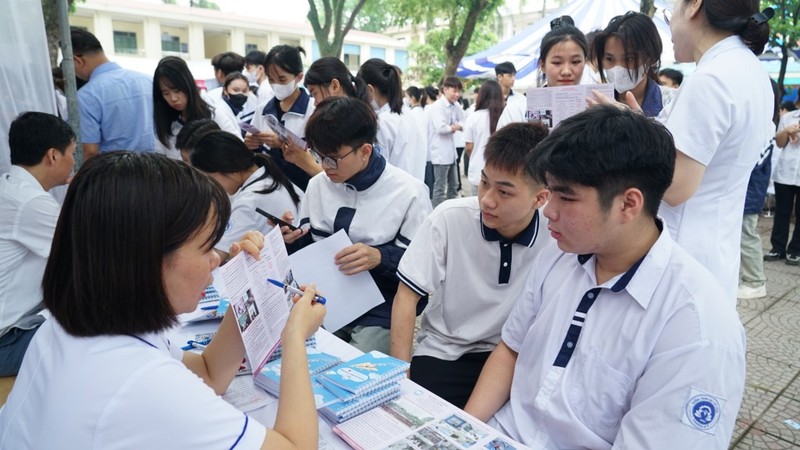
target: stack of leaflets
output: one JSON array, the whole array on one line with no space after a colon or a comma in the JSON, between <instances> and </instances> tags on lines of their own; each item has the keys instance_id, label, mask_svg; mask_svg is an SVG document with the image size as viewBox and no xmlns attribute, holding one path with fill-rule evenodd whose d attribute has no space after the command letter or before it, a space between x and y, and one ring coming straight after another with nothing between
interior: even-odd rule
<instances>
[{"instance_id":1,"label":"stack of leaflets","mask_svg":"<svg viewBox=\"0 0 800 450\"><path fill-rule=\"evenodd\" d=\"M267 363L259 373L254 378L255 384L275 396L279 396L280 387L281 359L279 358ZM313 379L315 375L319 374L341 363L339 358L320 351L312 347L307 347L307 352L309 368L309 372ZM326 401L332 401L332 395L325 392L316 393L322 387L317 383L313 383L315 392L315 397L320 396L326 399ZM317 397L317 404L320 408L320 399Z\"/></svg>"},{"instance_id":2,"label":"stack of leaflets","mask_svg":"<svg viewBox=\"0 0 800 450\"><path fill-rule=\"evenodd\" d=\"M352 360L334 367L317 376L315 380L335 396L338 400L319 409L323 416L334 423L340 423L369 410L382 405L400 396L400 381L404 379L409 366L407 362L396 359L377 351L372 351Z\"/></svg>"}]
</instances>

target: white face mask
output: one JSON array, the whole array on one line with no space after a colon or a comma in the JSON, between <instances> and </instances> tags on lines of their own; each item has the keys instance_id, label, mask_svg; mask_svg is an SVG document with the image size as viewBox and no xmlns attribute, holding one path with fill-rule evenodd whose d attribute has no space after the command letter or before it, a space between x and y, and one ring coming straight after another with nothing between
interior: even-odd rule
<instances>
[{"instance_id":1,"label":"white face mask","mask_svg":"<svg viewBox=\"0 0 800 450\"><path fill-rule=\"evenodd\" d=\"M257 67L250 71L245 70L244 73L248 81L248 84L252 85L256 85L258 84L257 75Z\"/></svg>"},{"instance_id":2,"label":"white face mask","mask_svg":"<svg viewBox=\"0 0 800 450\"><path fill-rule=\"evenodd\" d=\"M297 81L293 80L286 84L269 83L276 98L281 101L288 97L292 95L296 88L296 82Z\"/></svg>"},{"instance_id":3,"label":"white face mask","mask_svg":"<svg viewBox=\"0 0 800 450\"><path fill-rule=\"evenodd\" d=\"M636 78L632 78L627 68L620 66L616 66L605 70L605 75L608 82L613 84L617 92L621 93L626 92L631 90L644 80L647 71L645 66L637 68L635 74Z\"/></svg>"}]
</instances>

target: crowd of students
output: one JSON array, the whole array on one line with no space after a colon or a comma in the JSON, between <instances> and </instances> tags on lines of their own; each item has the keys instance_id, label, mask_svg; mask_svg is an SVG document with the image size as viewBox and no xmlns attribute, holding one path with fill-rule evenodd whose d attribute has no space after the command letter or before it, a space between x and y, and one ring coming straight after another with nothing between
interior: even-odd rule
<instances>
[{"instance_id":1,"label":"crowd of students","mask_svg":"<svg viewBox=\"0 0 800 450\"><path fill-rule=\"evenodd\" d=\"M15 448L127 448L154 445L200 448L315 448L317 441L316 418L303 342L321 323L325 307L312 302L313 285L297 301L283 335L284 359L277 419L271 431L219 400L244 356L243 345L228 314L203 355L180 352L165 336L179 313L194 310L215 268L243 250L255 255L273 224L255 213L256 206L297 227L280 226L290 253L344 229L353 243L335 255L334 262L344 274L370 273L385 301L335 334L363 351L378 350L411 362L409 378L531 448L727 448L744 392L745 334L735 308L745 191L762 149L775 135L773 93L755 55L764 50L772 12L749 0L679 0L670 19L677 60L698 62L697 71L675 90L659 80L675 74L659 72L661 45L651 18L635 12L616 17L589 41L568 17L558 18L542 41L539 67L546 88L600 80L615 85L614 99L594 93L588 109L551 129L525 119L525 96L513 91L515 69L512 63L497 64L496 79L482 82L469 117L459 101L463 87L458 77L445 77L440 88L403 87L402 71L384 61L370 58L354 76L338 58L321 58L304 70L302 48L283 45L242 57L228 51L212 60L220 88L201 93L183 60L169 56L160 62L151 83L149 109L141 101L129 127L150 123L150 132L125 132L125 124L104 125L106 106L87 102L88 94L113 104L139 86L124 85L125 73L104 58L100 44L87 31L72 31L78 75L89 81L77 98L91 130L107 129L150 139L150 147L114 147L102 141L113 133L81 130L81 137L96 148L72 181L62 207L46 194L50 187L68 182L76 138L60 118L41 113L23 113L10 127L12 171L0 180L0 192L13 235L0 237L0 252L16 245L13 279L2 282L29 303L2 302L4 374L20 374L0 418L0 446ZM458 198L458 133L463 133L471 191ZM786 118L778 130L777 143L797 142L797 124ZM307 149L271 131L271 119L306 141ZM43 322L37 314L44 305L53 317ZM105 71L117 77L99 89Z\"/></svg>"}]
</instances>

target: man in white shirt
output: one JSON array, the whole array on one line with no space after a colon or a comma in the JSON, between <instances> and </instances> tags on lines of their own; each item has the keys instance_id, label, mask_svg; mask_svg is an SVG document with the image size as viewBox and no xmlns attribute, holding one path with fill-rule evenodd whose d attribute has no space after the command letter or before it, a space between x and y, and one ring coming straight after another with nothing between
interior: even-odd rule
<instances>
[{"instance_id":1,"label":"man in white shirt","mask_svg":"<svg viewBox=\"0 0 800 450\"><path fill-rule=\"evenodd\" d=\"M258 50L254 50L245 55L245 74L251 86L255 85L258 87L257 94L256 110L263 108L266 103L274 96L273 91L268 81L266 70L266 62L267 54Z\"/></svg>"},{"instance_id":2,"label":"man in white shirt","mask_svg":"<svg viewBox=\"0 0 800 450\"><path fill-rule=\"evenodd\" d=\"M674 141L664 127L635 112L604 106L589 109L561 123L537 148L536 176L545 180L552 193L543 211L557 245L544 249L502 331L502 340L489 358L465 410L533 448L638 449L727 449L743 394L745 366L745 333L735 310L729 307L724 291L712 274L673 241L657 213L661 198L671 182L675 163Z\"/></svg>"},{"instance_id":3,"label":"man in white shirt","mask_svg":"<svg viewBox=\"0 0 800 450\"><path fill-rule=\"evenodd\" d=\"M464 113L458 102L462 89L462 84L458 77L450 76L445 78L442 90L443 94L431 107L429 114L429 144L434 175L433 197L432 202L434 207L446 200L456 197L459 180L459 176L456 163L457 154L454 139L454 133L463 130Z\"/></svg>"},{"instance_id":4,"label":"man in white shirt","mask_svg":"<svg viewBox=\"0 0 800 450\"><path fill-rule=\"evenodd\" d=\"M74 167L75 134L68 124L56 116L37 112L22 113L12 123L8 132L12 166L9 172L0 176L0 376L16 375L29 342L44 319L38 313L42 308L41 283L61 205L46 191L66 183Z\"/></svg>"}]
</instances>

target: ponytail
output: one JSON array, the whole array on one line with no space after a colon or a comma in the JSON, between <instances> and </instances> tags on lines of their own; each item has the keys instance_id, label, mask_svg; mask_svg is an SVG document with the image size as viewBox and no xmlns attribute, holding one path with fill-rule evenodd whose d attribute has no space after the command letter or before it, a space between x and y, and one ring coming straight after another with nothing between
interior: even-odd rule
<instances>
[{"instance_id":1,"label":"ponytail","mask_svg":"<svg viewBox=\"0 0 800 450\"><path fill-rule=\"evenodd\" d=\"M401 72L399 68L393 65L388 64L384 60L377 58L373 58L366 61L360 68L356 78L362 78L364 82L371 85L386 97L391 111L398 114L402 114L402 100L403 94L402 87Z\"/></svg>"},{"instance_id":2,"label":"ponytail","mask_svg":"<svg viewBox=\"0 0 800 450\"><path fill-rule=\"evenodd\" d=\"M769 39L770 29L768 22L774 15L774 9L768 8L758 13L758 1L752 0L704 0L702 8L710 26L716 29L729 32L740 36L742 40L751 50L756 55L760 55Z\"/></svg>"}]
</instances>

